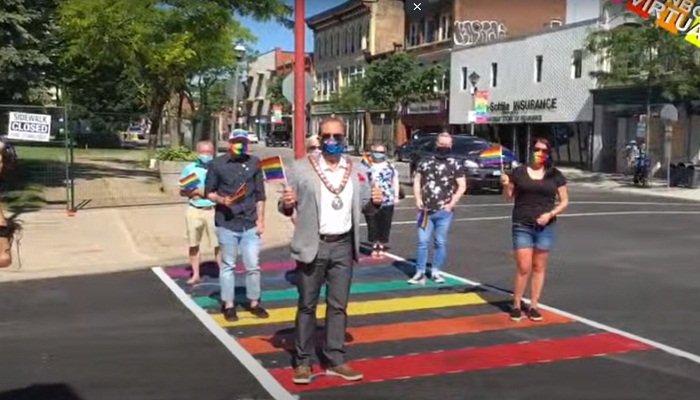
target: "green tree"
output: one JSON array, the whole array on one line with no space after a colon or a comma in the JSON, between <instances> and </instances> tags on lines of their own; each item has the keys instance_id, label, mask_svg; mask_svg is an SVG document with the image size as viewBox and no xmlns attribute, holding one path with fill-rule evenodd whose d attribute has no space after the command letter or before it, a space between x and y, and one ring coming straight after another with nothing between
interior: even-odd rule
<instances>
[{"instance_id":1,"label":"green tree","mask_svg":"<svg viewBox=\"0 0 700 400\"><path fill-rule=\"evenodd\" d=\"M213 0L205 1L189 0L169 1L141 0L137 8L133 0L66 0L60 7L60 24L66 39L65 57L69 59L86 55L92 63L117 59L129 66L128 73L138 85L141 97L148 108L151 121L149 144L151 148L155 147L164 105L177 93L181 93L195 77L217 75L217 71L235 64L233 45L236 39L253 39L252 35L233 19L234 12L259 18L284 17L278 14L288 12L287 8L278 0ZM207 87L212 80L208 78Z\"/></svg>"},{"instance_id":2,"label":"green tree","mask_svg":"<svg viewBox=\"0 0 700 400\"><path fill-rule=\"evenodd\" d=\"M591 76L597 79L599 84L604 87L621 86L661 86L664 90L664 96L671 99L696 95L698 88L689 74L695 74L697 70L696 56L698 52L695 47L686 42L682 36L673 34L657 26L653 16L646 21L630 12L625 11L613 16L613 21L625 22L611 29L598 29L591 32L586 41L586 49L588 53L595 56L609 67L591 72ZM687 71L686 67L694 68Z\"/></svg>"},{"instance_id":3,"label":"green tree","mask_svg":"<svg viewBox=\"0 0 700 400\"><path fill-rule=\"evenodd\" d=\"M374 135L373 126L371 118L371 112L375 108L370 101L365 98L363 94L363 87L365 83L364 78L359 78L354 80L349 84L331 95L329 102L332 112L337 113L354 113L363 109L363 117L365 129L365 146L374 142Z\"/></svg>"},{"instance_id":4,"label":"green tree","mask_svg":"<svg viewBox=\"0 0 700 400\"><path fill-rule=\"evenodd\" d=\"M282 106L282 112L285 114L290 114L292 109L292 105L283 94L282 88L284 79L289 75L289 73L282 75L275 75L272 79L268 81L267 93L267 97L272 105L278 105Z\"/></svg>"},{"instance_id":5,"label":"green tree","mask_svg":"<svg viewBox=\"0 0 700 400\"><path fill-rule=\"evenodd\" d=\"M412 56L405 53L393 53L385 59L373 62L368 66L361 85L362 99L377 108L389 110L394 121L395 131L394 135L397 146L406 141L406 136L400 125L400 116L402 111L410 102L419 101L435 98L440 95L434 90L435 84L443 73L443 67L437 64L429 66L420 66L417 60Z\"/></svg>"},{"instance_id":6,"label":"green tree","mask_svg":"<svg viewBox=\"0 0 700 400\"><path fill-rule=\"evenodd\" d=\"M3 0L0 15L0 72L0 103L28 103L40 104L48 100L48 90L51 85L49 79L52 75L54 47L56 40L57 31L52 17L56 6L54 0Z\"/></svg>"}]
</instances>

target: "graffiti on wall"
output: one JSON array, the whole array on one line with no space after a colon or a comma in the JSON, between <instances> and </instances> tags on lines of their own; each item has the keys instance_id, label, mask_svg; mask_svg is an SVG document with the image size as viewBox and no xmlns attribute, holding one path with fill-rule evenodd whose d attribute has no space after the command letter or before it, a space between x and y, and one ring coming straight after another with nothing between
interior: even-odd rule
<instances>
[{"instance_id":1,"label":"graffiti on wall","mask_svg":"<svg viewBox=\"0 0 700 400\"><path fill-rule=\"evenodd\" d=\"M504 24L494 20L468 20L464 21L455 21L454 38L454 43L460 46L473 45L486 43L502 37L506 37L507 31L506 27Z\"/></svg>"}]
</instances>

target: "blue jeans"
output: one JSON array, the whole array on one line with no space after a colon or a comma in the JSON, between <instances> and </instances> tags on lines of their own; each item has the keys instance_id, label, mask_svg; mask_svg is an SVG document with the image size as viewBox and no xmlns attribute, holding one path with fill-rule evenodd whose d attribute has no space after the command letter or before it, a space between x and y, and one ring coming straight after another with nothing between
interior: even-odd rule
<instances>
[{"instance_id":1,"label":"blue jeans","mask_svg":"<svg viewBox=\"0 0 700 400\"><path fill-rule=\"evenodd\" d=\"M246 295L249 300L259 300L261 296L261 276L259 262L260 237L257 233L257 228L253 228L242 232L235 232L225 228L217 227L217 235L222 255L222 265L220 269L220 278L221 300L224 302L233 302L235 297L235 271L237 255L239 251L246 271Z\"/></svg>"},{"instance_id":2,"label":"blue jeans","mask_svg":"<svg viewBox=\"0 0 700 400\"><path fill-rule=\"evenodd\" d=\"M444 210L434 212L430 212L426 229L418 227L418 240L416 262L416 272L426 273L430 237L434 229L434 256L431 270L434 272L440 271L446 259L447 253L447 240L448 232L453 216L453 212Z\"/></svg>"},{"instance_id":3,"label":"blue jeans","mask_svg":"<svg viewBox=\"0 0 700 400\"><path fill-rule=\"evenodd\" d=\"M551 223L544 227L538 225L532 226L514 223L512 229L513 250L529 248L545 251L549 251L553 247L554 241L554 223Z\"/></svg>"}]
</instances>

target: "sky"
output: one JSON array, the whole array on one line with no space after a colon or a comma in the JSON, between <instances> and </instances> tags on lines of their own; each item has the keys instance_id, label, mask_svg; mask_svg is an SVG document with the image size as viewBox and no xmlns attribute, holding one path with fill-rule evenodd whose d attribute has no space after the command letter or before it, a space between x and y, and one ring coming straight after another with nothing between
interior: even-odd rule
<instances>
[{"instance_id":1,"label":"sky","mask_svg":"<svg viewBox=\"0 0 700 400\"><path fill-rule=\"evenodd\" d=\"M285 51L294 51L294 37L293 30L287 29L273 21L269 22L257 22L250 18L241 18L240 21L246 27L258 38L257 42L252 44L252 48L261 53L268 52L276 47L280 47ZM347 0L305 0L305 12L306 18L345 2ZM307 25L306 29L305 52L313 52L313 34ZM288 4L293 4L294 0L283 0ZM293 18L293 14L290 18Z\"/></svg>"}]
</instances>

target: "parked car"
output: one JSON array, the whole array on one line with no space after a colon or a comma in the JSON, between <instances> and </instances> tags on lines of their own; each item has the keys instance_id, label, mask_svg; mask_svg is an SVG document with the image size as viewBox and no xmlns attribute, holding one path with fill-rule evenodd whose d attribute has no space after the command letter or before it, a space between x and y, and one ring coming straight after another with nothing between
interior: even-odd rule
<instances>
[{"instance_id":1,"label":"parked car","mask_svg":"<svg viewBox=\"0 0 700 400\"><path fill-rule=\"evenodd\" d=\"M434 140L434 136L422 136L415 139L410 140L397 148L394 155L396 160L402 162L406 161L410 161L415 150L428 140Z\"/></svg>"},{"instance_id":2,"label":"parked car","mask_svg":"<svg viewBox=\"0 0 700 400\"><path fill-rule=\"evenodd\" d=\"M500 193L503 189L500 182L501 170L501 165L484 165L481 155L486 150L498 145L481 138L474 136L453 136L453 144L450 156L458 160L464 169L466 175L469 190L473 191L487 188L496 190ZM409 168L411 177L412 177L420 160L425 157L434 156L436 145L436 137L432 137L424 142L414 151L411 159ZM512 151L504 147L503 150L503 159L506 168L515 168L518 164Z\"/></svg>"},{"instance_id":3,"label":"parked car","mask_svg":"<svg viewBox=\"0 0 700 400\"><path fill-rule=\"evenodd\" d=\"M291 132L286 130L281 130L277 131L273 131L268 134L265 140L266 147L291 147Z\"/></svg>"}]
</instances>

